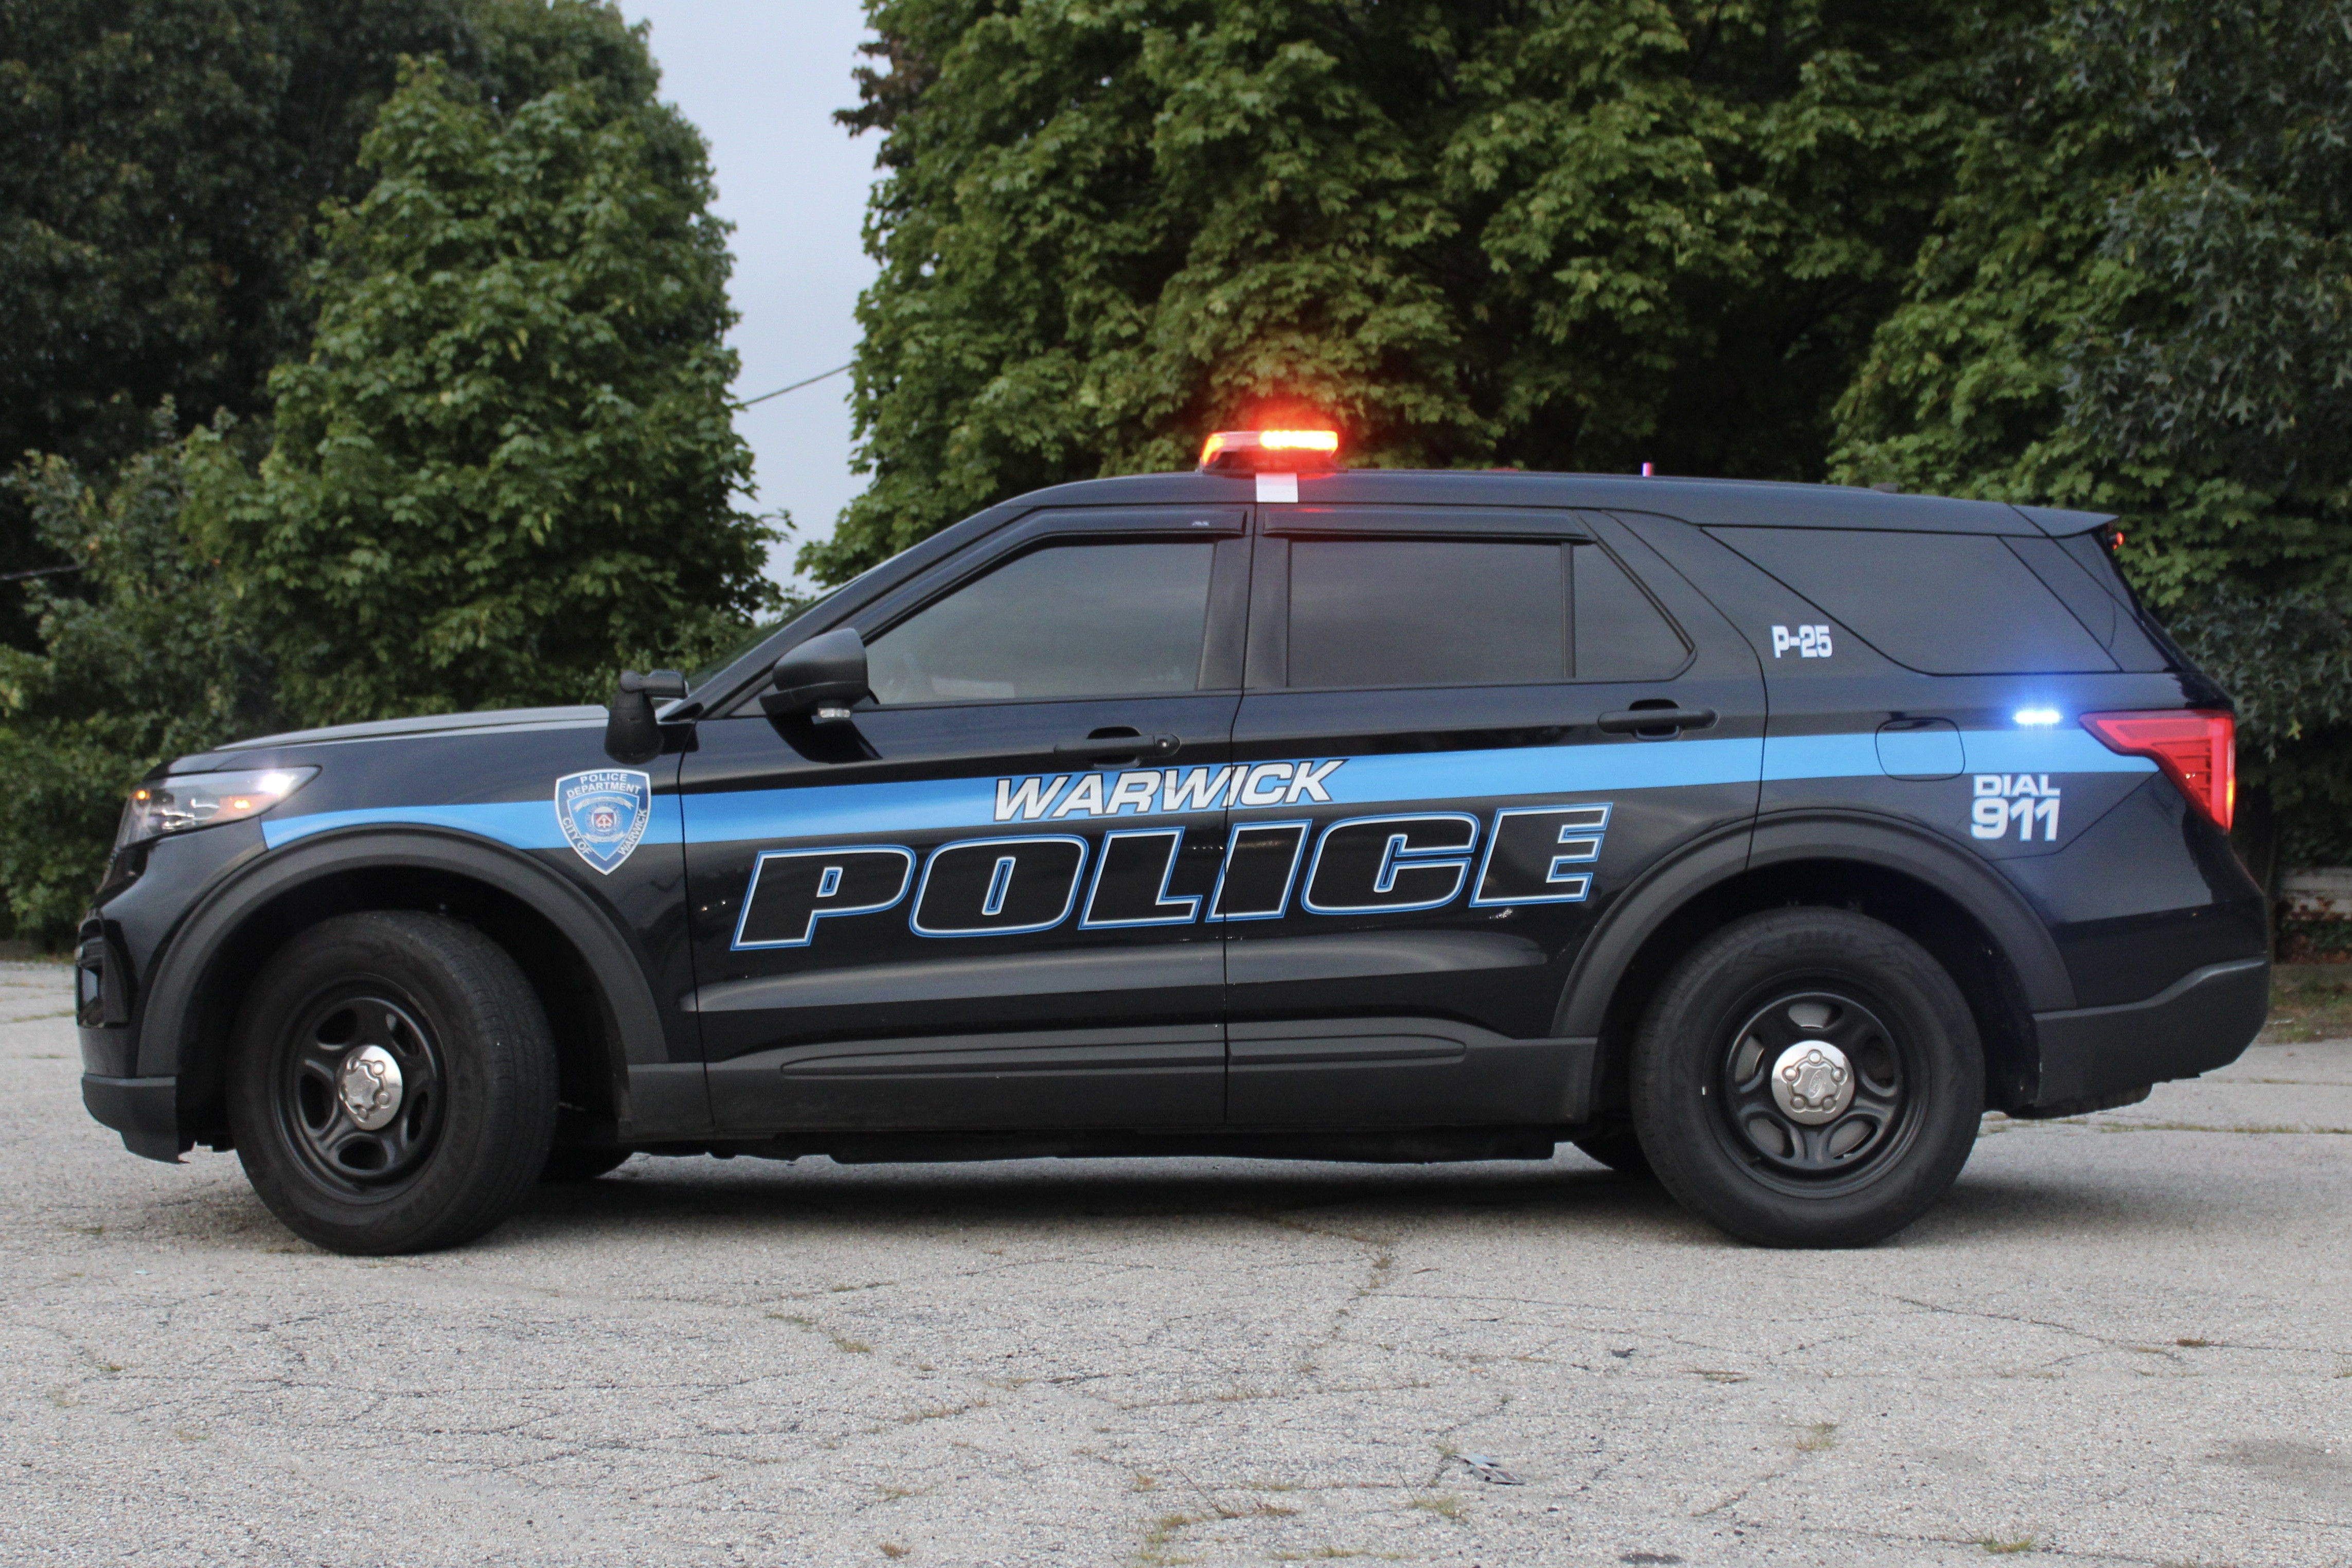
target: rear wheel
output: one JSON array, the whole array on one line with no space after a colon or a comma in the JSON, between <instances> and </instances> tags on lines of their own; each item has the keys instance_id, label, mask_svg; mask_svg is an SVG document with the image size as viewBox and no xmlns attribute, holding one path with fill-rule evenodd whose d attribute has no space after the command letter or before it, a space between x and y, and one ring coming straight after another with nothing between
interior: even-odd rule
<instances>
[{"instance_id":1,"label":"rear wheel","mask_svg":"<svg viewBox=\"0 0 2352 1568\"><path fill-rule=\"evenodd\" d=\"M1951 1186L1970 1152L1985 1102L1981 1047L1965 1001L1949 976L1919 944L1883 922L1846 910L1804 908L1753 915L1715 932L1678 963L1650 1005L1634 1048L1632 1103L1641 1142L1660 1179L1685 1205L1731 1235L1767 1247L1867 1246L1904 1227Z\"/></svg>"},{"instance_id":2,"label":"rear wheel","mask_svg":"<svg viewBox=\"0 0 2352 1568\"><path fill-rule=\"evenodd\" d=\"M249 1179L265 1204L298 1236L337 1252L370 1255L424 1250L470 1241L502 1222L527 1195L546 1163L555 1121L556 1064L550 1029L540 1001L513 959L482 932L448 918L410 911L377 911L332 918L291 941L263 968L239 1016L230 1064L229 1110L236 1144Z\"/></svg>"}]
</instances>

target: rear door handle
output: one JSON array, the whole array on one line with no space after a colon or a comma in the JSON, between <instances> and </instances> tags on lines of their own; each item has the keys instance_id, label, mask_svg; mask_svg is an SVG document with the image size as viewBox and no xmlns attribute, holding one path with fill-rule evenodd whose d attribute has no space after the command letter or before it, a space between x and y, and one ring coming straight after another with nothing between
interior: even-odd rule
<instances>
[{"instance_id":1,"label":"rear door handle","mask_svg":"<svg viewBox=\"0 0 2352 1568\"><path fill-rule=\"evenodd\" d=\"M1638 733L1655 731L1670 731L1712 727L1718 717L1713 709L1675 707L1617 710L1601 714L1596 727L1604 733Z\"/></svg>"},{"instance_id":2,"label":"rear door handle","mask_svg":"<svg viewBox=\"0 0 2352 1568\"><path fill-rule=\"evenodd\" d=\"M1181 744L1179 737L1169 733L1146 738L1138 733L1122 736L1103 736L1056 743L1053 753L1058 758L1090 760L1126 757L1168 758L1176 754Z\"/></svg>"}]
</instances>

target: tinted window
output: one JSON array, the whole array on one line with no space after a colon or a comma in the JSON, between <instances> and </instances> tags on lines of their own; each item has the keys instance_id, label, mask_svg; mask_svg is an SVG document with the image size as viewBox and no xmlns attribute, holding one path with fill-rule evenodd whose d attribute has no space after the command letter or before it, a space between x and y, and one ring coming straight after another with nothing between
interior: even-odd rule
<instances>
[{"instance_id":1,"label":"tinted window","mask_svg":"<svg viewBox=\"0 0 2352 1568\"><path fill-rule=\"evenodd\" d=\"M869 654L872 688L882 704L1143 694L1194 690L1201 665L1214 543L1091 543L1052 547L1021 556L929 606L874 640Z\"/></svg>"},{"instance_id":2,"label":"tinted window","mask_svg":"<svg viewBox=\"0 0 2352 1568\"><path fill-rule=\"evenodd\" d=\"M1944 675L2114 670L2116 667L2094 637L2026 565L1996 537L1840 530L1721 528L1709 531L1893 659L1921 671Z\"/></svg>"},{"instance_id":3,"label":"tinted window","mask_svg":"<svg viewBox=\"0 0 2352 1568\"><path fill-rule=\"evenodd\" d=\"M1348 539L1294 541L1290 547L1288 682L1295 687L1466 685L1561 680L1567 675L1567 549L1556 542Z\"/></svg>"},{"instance_id":4,"label":"tinted window","mask_svg":"<svg viewBox=\"0 0 2352 1568\"><path fill-rule=\"evenodd\" d=\"M2026 563L2103 647L2112 647L2116 620L2116 601L2081 570L2054 540L2011 538L2003 542Z\"/></svg>"},{"instance_id":5,"label":"tinted window","mask_svg":"<svg viewBox=\"0 0 2352 1568\"><path fill-rule=\"evenodd\" d=\"M1681 668L1688 651L1682 638L1647 595L1614 560L1597 546L1579 546L1574 552L1574 678L1580 680L1637 680L1667 678Z\"/></svg>"},{"instance_id":6,"label":"tinted window","mask_svg":"<svg viewBox=\"0 0 2352 1568\"><path fill-rule=\"evenodd\" d=\"M2145 613L2101 539L2101 530L2094 530L2071 535L2055 542L2058 547L2115 601L2116 607L2113 634L2107 644L2110 654L2123 669L2139 673L2177 668L2177 652L2151 637Z\"/></svg>"}]
</instances>

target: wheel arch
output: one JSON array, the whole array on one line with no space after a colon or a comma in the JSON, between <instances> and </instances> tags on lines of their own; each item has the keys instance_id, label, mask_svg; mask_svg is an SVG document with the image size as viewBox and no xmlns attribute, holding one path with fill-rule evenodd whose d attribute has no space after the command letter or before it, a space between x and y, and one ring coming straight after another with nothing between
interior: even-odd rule
<instances>
[{"instance_id":1,"label":"wheel arch","mask_svg":"<svg viewBox=\"0 0 2352 1568\"><path fill-rule=\"evenodd\" d=\"M1988 1099L1999 1109L2030 1104L2039 1087L2040 1057L2032 1014L2073 1006L2074 989L2047 929L2021 896L1982 861L1901 823L1856 813L1810 812L1764 819L1754 827L1700 842L1654 870L1617 900L1578 955L1554 1027L1559 1036L1600 1039L1594 1105L1603 1114L1622 1107L1633 1036L1655 988L1683 952L1722 925L1764 909L1809 904L1853 909L1885 921L1918 942L1951 973L1969 1001L1987 1058Z\"/></svg>"},{"instance_id":2,"label":"wheel arch","mask_svg":"<svg viewBox=\"0 0 2352 1568\"><path fill-rule=\"evenodd\" d=\"M135 1022L142 1077L176 1077L181 1134L211 1142L226 1138L226 1064L233 1025L255 974L288 939L321 920L369 909L419 909L452 913L484 931L517 961L547 1007L556 1040L566 1141L606 1141L630 1122L629 1067L671 1061L672 1035L686 1025L659 1007L639 945L580 889L526 856L477 839L428 828L377 826L323 833L259 858L207 894L172 933L142 994Z\"/></svg>"}]
</instances>

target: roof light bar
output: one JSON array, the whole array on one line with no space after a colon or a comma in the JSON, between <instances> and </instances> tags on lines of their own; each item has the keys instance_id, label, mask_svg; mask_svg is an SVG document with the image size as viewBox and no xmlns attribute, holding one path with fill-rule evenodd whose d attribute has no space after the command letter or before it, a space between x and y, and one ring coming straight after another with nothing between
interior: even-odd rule
<instances>
[{"instance_id":1,"label":"roof light bar","mask_svg":"<svg viewBox=\"0 0 2352 1568\"><path fill-rule=\"evenodd\" d=\"M1199 466L1201 472L1232 474L1313 471L1335 467L1339 437L1336 431L1326 429L1283 429L1258 431L1221 431L1208 437L1202 447Z\"/></svg>"}]
</instances>

